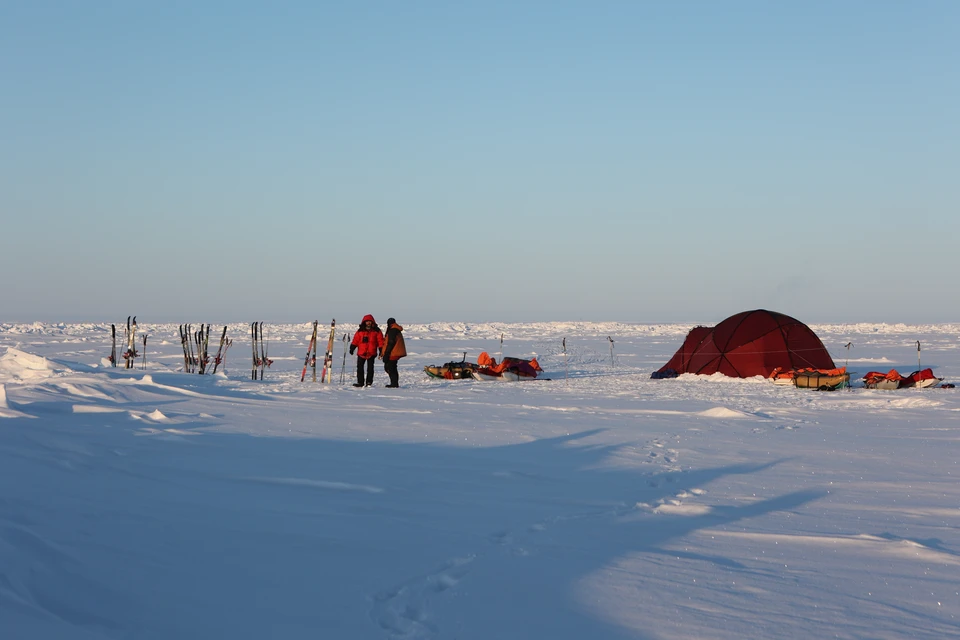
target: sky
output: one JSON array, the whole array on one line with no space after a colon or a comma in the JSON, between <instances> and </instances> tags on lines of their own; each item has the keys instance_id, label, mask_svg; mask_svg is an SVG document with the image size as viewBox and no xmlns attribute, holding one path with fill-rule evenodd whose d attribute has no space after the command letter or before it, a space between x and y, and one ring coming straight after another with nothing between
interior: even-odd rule
<instances>
[{"instance_id":1,"label":"sky","mask_svg":"<svg viewBox=\"0 0 960 640\"><path fill-rule=\"evenodd\" d=\"M960 6L953 2L665 3L619 2L332 3L322 2L41 2L0 2L0 248L0 321L113 321L134 313L148 321L297 321L333 317L357 320L365 313L401 320L715 322L744 309L769 308L809 321L945 322L960 320L960 298L944 294L944 283L960 268L957 176L960 172Z\"/></svg>"}]
</instances>

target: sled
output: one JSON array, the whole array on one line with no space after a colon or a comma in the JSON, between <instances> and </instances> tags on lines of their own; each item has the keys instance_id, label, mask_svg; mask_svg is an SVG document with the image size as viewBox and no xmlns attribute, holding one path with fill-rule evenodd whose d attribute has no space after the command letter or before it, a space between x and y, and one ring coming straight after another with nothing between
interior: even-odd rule
<instances>
[{"instance_id":1,"label":"sled","mask_svg":"<svg viewBox=\"0 0 960 640\"><path fill-rule=\"evenodd\" d=\"M903 378L900 383L900 388L927 388L934 387L941 383L943 379L935 377L931 369L927 368L919 371L913 371L910 375Z\"/></svg>"},{"instance_id":2,"label":"sled","mask_svg":"<svg viewBox=\"0 0 960 640\"><path fill-rule=\"evenodd\" d=\"M865 388L883 390L894 390L900 388L903 378L896 369L891 369L887 374L872 371L867 373L863 378Z\"/></svg>"},{"instance_id":3,"label":"sled","mask_svg":"<svg viewBox=\"0 0 960 640\"><path fill-rule=\"evenodd\" d=\"M835 390L849 385L850 375L844 368L830 370L804 370L796 372L793 379L794 383L797 388L806 388L827 391Z\"/></svg>"},{"instance_id":4,"label":"sled","mask_svg":"<svg viewBox=\"0 0 960 640\"><path fill-rule=\"evenodd\" d=\"M931 368L915 371L905 377L900 375L894 368L885 374L878 372L869 372L863 377L865 387L869 389L892 390L903 388L928 388L938 386L944 379L935 377Z\"/></svg>"},{"instance_id":5,"label":"sled","mask_svg":"<svg viewBox=\"0 0 960 640\"><path fill-rule=\"evenodd\" d=\"M473 371L473 378L484 382L497 381L505 382L537 379L537 374L543 371L535 358L528 360L509 357L505 357L499 364L484 351L478 358L478 368Z\"/></svg>"},{"instance_id":6,"label":"sled","mask_svg":"<svg viewBox=\"0 0 960 640\"><path fill-rule=\"evenodd\" d=\"M477 366L475 363L466 362L465 359L461 361L454 361L441 365L430 365L423 367L426 374L433 378L450 380L463 379L469 379L473 377L473 373Z\"/></svg>"},{"instance_id":7,"label":"sled","mask_svg":"<svg viewBox=\"0 0 960 640\"><path fill-rule=\"evenodd\" d=\"M833 390L849 385L849 374L843 366L838 369L816 369L812 368L794 369L785 371L779 368L774 369L769 378L774 384L822 390Z\"/></svg>"},{"instance_id":8,"label":"sled","mask_svg":"<svg viewBox=\"0 0 960 640\"><path fill-rule=\"evenodd\" d=\"M474 379L484 382L511 382L525 380L532 380L537 377L534 375L522 375L516 371L508 370L498 372L488 369L477 369L473 374Z\"/></svg>"}]
</instances>

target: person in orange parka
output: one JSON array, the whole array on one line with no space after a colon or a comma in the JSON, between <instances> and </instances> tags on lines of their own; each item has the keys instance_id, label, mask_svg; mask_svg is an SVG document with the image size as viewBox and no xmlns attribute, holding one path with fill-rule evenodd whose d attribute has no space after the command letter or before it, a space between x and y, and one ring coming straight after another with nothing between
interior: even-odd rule
<instances>
[{"instance_id":1,"label":"person in orange parka","mask_svg":"<svg viewBox=\"0 0 960 640\"><path fill-rule=\"evenodd\" d=\"M358 330L353 337L349 351L352 356L357 351L357 376L358 382L353 385L356 387L371 386L373 382L375 360L382 352L384 345L384 337L373 316L368 314L363 317ZM364 378L364 365L366 365L366 375Z\"/></svg>"},{"instance_id":2,"label":"person in orange parka","mask_svg":"<svg viewBox=\"0 0 960 640\"><path fill-rule=\"evenodd\" d=\"M384 363L384 368L390 379L390 383L385 386L388 388L399 388L398 360L406 355L404 339L402 333L403 327L396 323L395 319L391 317L387 320L386 343L382 353L382 359Z\"/></svg>"}]
</instances>

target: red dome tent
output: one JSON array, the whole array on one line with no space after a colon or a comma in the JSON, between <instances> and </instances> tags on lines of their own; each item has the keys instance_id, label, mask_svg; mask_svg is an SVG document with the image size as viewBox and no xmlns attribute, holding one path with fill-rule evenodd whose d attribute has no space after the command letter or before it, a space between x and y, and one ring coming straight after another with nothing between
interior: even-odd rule
<instances>
[{"instance_id":1,"label":"red dome tent","mask_svg":"<svg viewBox=\"0 0 960 640\"><path fill-rule=\"evenodd\" d=\"M788 370L805 368L824 369L835 369L834 362L821 341L809 327L794 318L776 312L760 309L740 313L730 317L714 327L697 326L689 332L680 349L654 376L672 370L678 373L711 374L718 372L733 377L769 376L777 369Z\"/></svg>"}]
</instances>

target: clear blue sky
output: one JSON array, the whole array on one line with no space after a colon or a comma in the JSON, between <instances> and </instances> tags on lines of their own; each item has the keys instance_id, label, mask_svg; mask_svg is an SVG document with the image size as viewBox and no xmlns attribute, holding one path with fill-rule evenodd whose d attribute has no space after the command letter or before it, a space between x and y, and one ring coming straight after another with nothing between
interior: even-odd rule
<instances>
[{"instance_id":1,"label":"clear blue sky","mask_svg":"<svg viewBox=\"0 0 960 640\"><path fill-rule=\"evenodd\" d=\"M561 2L91 2L0 2L0 320L117 320L135 312L143 321L296 321L335 316L351 323L367 312L400 320L533 321L537 320L716 321L744 309L766 307L809 321L958 321L960 257L960 2Z\"/></svg>"}]
</instances>

